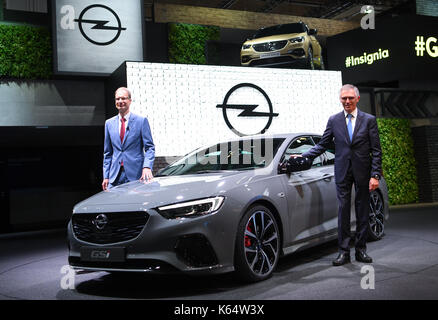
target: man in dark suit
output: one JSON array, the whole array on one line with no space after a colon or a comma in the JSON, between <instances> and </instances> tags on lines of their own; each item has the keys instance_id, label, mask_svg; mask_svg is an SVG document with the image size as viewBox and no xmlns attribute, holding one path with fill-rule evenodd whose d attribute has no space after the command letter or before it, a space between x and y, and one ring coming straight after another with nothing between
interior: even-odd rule
<instances>
[{"instance_id":1,"label":"man in dark suit","mask_svg":"<svg viewBox=\"0 0 438 320\"><path fill-rule=\"evenodd\" d=\"M120 113L105 122L104 154L103 163L103 180L102 185L103 191L120 184L139 179L147 182L153 178L152 171L155 154L155 149L148 120L144 117L135 114L130 112L131 98L131 93L127 88L121 87L115 91L115 104Z\"/></svg>"},{"instance_id":2,"label":"man in dark suit","mask_svg":"<svg viewBox=\"0 0 438 320\"><path fill-rule=\"evenodd\" d=\"M374 190L379 187L379 180L381 176L381 150L377 122L375 117L357 109L357 104L360 98L359 91L355 86L347 84L340 89L340 100L344 110L330 117L323 135L319 143L307 152L303 153L303 157L315 158L326 150L333 141L335 145L335 178L338 202L338 238L339 254L333 263L336 267L350 262L350 251L349 244L351 239L350 218L352 188L354 184L356 194L355 199L356 223L355 254L356 261L371 263L372 259L366 252L366 244L368 231L369 205L370 191Z\"/></svg>"}]
</instances>

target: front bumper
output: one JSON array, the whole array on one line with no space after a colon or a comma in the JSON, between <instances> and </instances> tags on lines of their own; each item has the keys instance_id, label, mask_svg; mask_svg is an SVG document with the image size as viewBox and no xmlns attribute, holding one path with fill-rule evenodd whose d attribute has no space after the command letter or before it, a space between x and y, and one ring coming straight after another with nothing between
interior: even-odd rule
<instances>
[{"instance_id":1,"label":"front bumper","mask_svg":"<svg viewBox=\"0 0 438 320\"><path fill-rule=\"evenodd\" d=\"M288 45L284 48L280 50L275 51L263 52L256 51L252 48L241 50L241 66L277 66L288 65L305 64L307 60L307 53L305 46L301 44L295 44L293 45Z\"/></svg>"},{"instance_id":2,"label":"front bumper","mask_svg":"<svg viewBox=\"0 0 438 320\"><path fill-rule=\"evenodd\" d=\"M135 238L126 241L101 243L84 241L73 228L73 218L68 225L69 263L74 269L101 271L151 272L162 273L176 273L183 272L204 274L221 273L233 271L234 242L239 215L224 205L218 212L198 218L172 219L166 219L153 210L148 210L148 219L142 230ZM121 249L123 249L124 257L121 261L113 261L105 256L102 252ZM97 253L95 256L84 256L84 249Z\"/></svg>"},{"instance_id":3,"label":"front bumper","mask_svg":"<svg viewBox=\"0 0 438 320\"><path fill-rule=\"evenodd\" d=\"M254 59L250 61L250 62L246 64L242 64L242 66L261 67L289 67L293 66L306 68L305 67L307 66L308 62L306 58L296 58L288 56L282 56L280 57L269 58L261 59Z\"/></svg>"}]
</instances>

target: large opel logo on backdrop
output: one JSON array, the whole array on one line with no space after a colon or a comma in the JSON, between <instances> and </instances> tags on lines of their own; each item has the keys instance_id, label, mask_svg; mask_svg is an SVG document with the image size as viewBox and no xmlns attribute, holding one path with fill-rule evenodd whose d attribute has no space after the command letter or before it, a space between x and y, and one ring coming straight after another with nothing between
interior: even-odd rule
<instances>
[{"instance_id":1,"label":"large opel logo on backdrop","mask_svg":"<svg viewBox=\"0 0 438 320\"><path fill-rule=\"evenodd\" d=\"M216 108L222 108L223 117L227 125L236 135L241 136L256 134L262 134L266 132L270 126L274 117L276 117L280 114L273 112L273 107L271 101L265 91L256 85L249 83L242 83L235 86L228 91L224 99L222 104L218 104ZM228 110L243 110L242 112L238 113ZM254 104L246 104L249 102L254 102ZM253 111L257 109L259 111Z\"/></svg>"},{"instance_id":2,"label":"large opel logo on backdrop","mask_svg":"<svg viewBox=\"0 0 438 320\"><path fill-rule=\"evenodd\" d=\"M108 219L106 215L104 214L100 214L96 216L96 217L92 222L95 227L99 230L103 230L108 223Z\"/></svg>"},{"instance_id":3,"label":"large opel logo on backdrop","mask_svg":"<svg viewBox=\"0 0 438 320\"><path fill-rule=\"evenodd\" d=\"M94 44L102 46L111 44L117 40L123 30L127 30L122 26L121 21L115 11L105 5L95 4L83 9L79 16L80 18L73 20L77 22L81 33L85 39ZM101 17L101 19L92 19L89 17L95 17L97 16Z\"/></svg>"}]
</instances>

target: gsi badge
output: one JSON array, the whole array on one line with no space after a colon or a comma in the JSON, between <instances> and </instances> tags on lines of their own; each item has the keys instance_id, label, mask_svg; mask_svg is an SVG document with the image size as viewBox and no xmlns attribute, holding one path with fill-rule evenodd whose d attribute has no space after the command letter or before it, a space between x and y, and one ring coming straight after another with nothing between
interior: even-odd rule
<instances>
[{"instance_id":1,"label":"gsi badge","mask_svg":"<svg viewBox=\"0 0 438 320\"><path fill-rule=\"evenodd\" d=\"M98 4L94 4L89 6L88 6L81 11L77 20L75 17L75 8L71 5L65 5L60 8L60 13L62 17L60 21L60 25L63 30L75 30L75 23L78 23L79 30L84 38L93 44L103 46L111 44L118 39L122 31L126 30L126 28L122 27L121 20L114 10L107 6ZM90 18L90 17L102 16L102 19Z\"/></svg>"},{"instance_id":2,"label":"gsi badge","mask_svg":"<svg viewBox=\"0 0 438 320\"><path fill-rule=\"evenodd\" d=\"M92 250L90 254L90 257L94 259L108 259L110 256L110 251L104 250Z\"/></svg>"}]
</instances>

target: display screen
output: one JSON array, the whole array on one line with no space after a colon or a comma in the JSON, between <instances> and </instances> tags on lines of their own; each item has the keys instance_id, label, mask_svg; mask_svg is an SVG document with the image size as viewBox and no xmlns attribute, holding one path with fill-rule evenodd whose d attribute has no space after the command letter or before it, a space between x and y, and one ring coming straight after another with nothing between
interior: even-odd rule
<instances>
[{"instance_id":1,"label":"display screen","mask_svg":"<svg viewBox=\"0 0 438 320\"><path fill-rule=\"evenodd\" d=\"M328 69L342 71L344 83L364 84L371 83L382 83L400 80L414 80L435 79L438 71L438 17L408 16L388 19L376 19L375 29L363 29L359 28L327 39Z\"/></svg>"},{"instance_id":2,"label":"display screen","mask_svg":"<svg viewBox=\"0 0 438 320\"><path fill-rule=\"evenodd\" d=\"M181 156L201 146L206 146L239 136L296 132L310 132L323 134L329 116L342 110L339 100L339 90L342 85L340 72L331 71L241 67L126 62L127 84L132 93L131 111L147 117L149 121L158 156Z\"/></svg>"},{"instance_id":3,"label":"display screen","mask_svg":"<svg viewBox=\"0 0 438 320\"><path fill-rule=\"evenodd\" d=\"M54 64L55 73L62 74L109 75L126 60L139 61L143 61L143 36L142 1L138 0L113 1L67 0L56 0L52 2L54 41Z\"/></svg>"}]
</instances>

